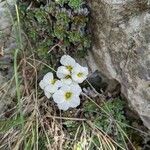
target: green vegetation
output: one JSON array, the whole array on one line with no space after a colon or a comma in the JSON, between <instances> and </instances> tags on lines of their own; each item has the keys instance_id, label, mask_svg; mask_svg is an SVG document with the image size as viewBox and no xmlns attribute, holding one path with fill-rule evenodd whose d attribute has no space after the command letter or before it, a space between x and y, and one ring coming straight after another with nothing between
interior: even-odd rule
<instances>
[{"instance_id":1,"label":"green vegetation","mask_svg":"<svg viewBox=\"0 0 150 150\"><path fill-rule=\"evenodd\" d=\"M48 58L49 60L49 56L48 51L52 51L51 55L54 54L53 58L54 57L56 52L61 55L61 54L62 53L58 51L64 51L69 54L74 55L78 55L78 57L82 57L85 56L86 52L90 47L90 37L88 33L87 26L88 20L88 9L83 7L83 3L84 4L82 0L74 0L70 1L66 0L60 0L56 2L51 1L49 4L41 5L40 6L40 2L34 5L34 4L30 6L32 8L28 8L29 4L27 3L20 2L19 4L22 23L22 27L27 35L29 39L32 43L34 52L41 58Z\"/></svg>"},{"instance_id":2,"label":"green vegetation","mask_svg":"<svg viewBox=\"0 0 150 150\"><path fill-rule=\"evenodd\" d=\"M110 100L102 105L101 107L101 111L95 106L96 105L88 101L84 107L85 114L88 119L91 115L93 119L93 121L96 127L101 129L103 131L109 135L118 143L124 147L124 135L123 137L121 136L122 132L118 129L118 122L121 122L125 124L125 125L120 124L121 129L126 133L127 129L126 124L129 124L126 118L125 119L124 109L125 105L124 101L123 101L119 99L113 99L115 100ZM97 137L93 137L93 139L100 147L100 143L98 141Z\"/></svg>"},{"instance_id":3,"label":"green vegetation","mask_svg":"<svg viewBox=\"0 0 150 150\"><path fill-rule=\"evenodd\" d=\"M126 108L125 102L120 98L107 99L103 94L102 98L100 93L94 93L98 96L86 95L84 92L81 97L81 104L78 108L65 111L60 111L52 101L47 99L41 91L38 85L41 74L50 71L55 71L55 66L57 66L57 60L61 55L65 53L82 57L86 55L86 50L91 47L90 37L87 30L88 22L88 13L83 0L58 0L57 2L51 1L47 5L46 1L42 0L36 1L21 1L18 3L19 13L17 16L17 21L20 15L20 21L13 22L17 27L18 35L22 40L17 40L18 42L18 47L14 56L14 61L15 75L8 84L8 90L12 82L15 78L17 91L16 98L13 99L13 104L11 104L1 116L4 119L0 121L0 149L11 149L20 150L18 149L31 150L35 149L44 150L49 149L68 150L125 150L129 149L138 150L142 149L140 145L143 141L141 134L147 135L145 132L140 130L136 131L136 127L131 126L134 121L129 119L125 114ZM94 89L88 83L85 88ZM26 41L23 46L22 39ZM20 30L20 22L21 24L22 34Z\"/></svg>"},{"instance_id":4,"label":"green vegetation","mask_svg":"<svg viewBox=\"0 0 150 150\"><path fill-rule=\"evenodd\" d=\"M72 9L76 9L74 10L79 9L80 9L82 5L84 2L83 0L56 0L56 3L60 4L62 6L67 3L69 7L70 6Z\"/></svg>"}]
</instances>

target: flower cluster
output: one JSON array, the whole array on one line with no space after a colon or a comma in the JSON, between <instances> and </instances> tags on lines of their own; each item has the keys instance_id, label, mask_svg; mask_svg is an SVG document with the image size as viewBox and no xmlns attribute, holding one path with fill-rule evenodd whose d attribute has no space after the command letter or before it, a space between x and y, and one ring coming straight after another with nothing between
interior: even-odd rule
<instances>
[{"instance_id":1,"label":"flower cluster","mask_svg":"<svg viewBox=\"0 0 150 150\"><path fill-rule=\"evenodd\" d=\"M54 74L50 72L46 74L40 82L39 84L42 90L43 88L45 95L48 99L52 97L53 97L54 102L56 102L59 109L63 110L67 110L67 109L76 107L80 104L80 100L79 96L82 91L80 85L79 87L79 83L81 83L87 78L88 74L88 69L85 67L80 66L72 57L68 55L65 55L61 57L60 62L62 66L58 67L56 74L59 79L55 79L53 75Z\"/></svg>"}]
</instances>

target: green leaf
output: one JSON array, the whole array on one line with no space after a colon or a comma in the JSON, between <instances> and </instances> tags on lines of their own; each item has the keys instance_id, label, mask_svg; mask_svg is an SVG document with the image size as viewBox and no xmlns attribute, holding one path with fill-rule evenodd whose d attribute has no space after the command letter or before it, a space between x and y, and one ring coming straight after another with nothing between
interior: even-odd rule
<instances>
[{"instance_id":1,"label":"green leaf","mask_svg":"<svg viewBox=\"0 0 150 150\"><path fill-rule=\"evenodd\" d=\"M83 4L83 0L70 0L68 4L70 4L68 5L74 9L79 9L82 4Z\"/></svg>"}]
</instances>

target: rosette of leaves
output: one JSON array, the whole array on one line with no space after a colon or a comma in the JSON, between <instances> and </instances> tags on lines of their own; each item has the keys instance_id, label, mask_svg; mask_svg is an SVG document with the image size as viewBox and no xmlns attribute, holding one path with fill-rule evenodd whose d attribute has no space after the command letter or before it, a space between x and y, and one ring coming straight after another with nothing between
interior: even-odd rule
<instances>
[{"instance_id":1,"label":"rosette of leaves","mask_svg":"<svg viewBox=\"0 0 150 150\"><path fill-rule=\"evenodd\" d=\"M84 2L83 0L57 0L56 2L62 6L65 4L67 4L73 9L79 9L81 7L83 7L81 6L85 3Z\"/></svg>"},{"instance_id":2,"label":"rosette of leaves","mask_svg":"<svg viewBox=\"0 0 150 150\"><path fill-rule=\"evenodd\" d=\"M86 50L90 48L90 37L89 32L87 27L89 18L88 17L88 13L89 13L88 9L83 0L63 0L51 1L48 3L44 3L46 2L42 0L40 1L35 3L34 0L32 4L27 2L26 3L21 1L19 4L22 27L27 35L29 39L29 40L33 46L33 50L38 57L43 58L49 58L50 55L52 56L54 60L61 55L62 55L62 50L67 52L69 54L73 55L77 55L80 57L84 56L86 54ZM47 51L52 51L49 55Z\"/></svg>"}]
</instances>

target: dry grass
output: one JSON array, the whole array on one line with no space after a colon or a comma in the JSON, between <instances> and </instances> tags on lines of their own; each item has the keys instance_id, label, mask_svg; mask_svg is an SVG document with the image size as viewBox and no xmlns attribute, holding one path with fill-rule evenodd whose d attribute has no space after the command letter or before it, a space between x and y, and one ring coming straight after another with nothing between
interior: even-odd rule
<instances>
[{"instance_id":1,"label":"dry grass","mask_svg":"<svg viewBox=\"0 0 150 150\"><path fill-rule=\"evenodd\" d=\"M20 119L20 104L14 106L7 111L3 114L1 114L1 117L5 117L7 113L10 113L8 118L6 122L4 121L1 125L1 130L0 149L9 149L13 150L26 149L41 149L39 143L43 141L47 149L59 150L66 149L77 149L81 147L86 150L90 148L91 143L95 145L97 149L106 150L115 150L117 146L121 148L119 149L124 149L110 137L93 123L90 119L78 117L77 113L73 114L71 110L67 114L67 118L62 112L58 110L53 101L47 100L45 96L41 92L38 86L38 73L42 65L47 66L49 65L39 60L35 59L34 54L29 55L31 56L25 56L28 55L24 50L21 55L23 56L19 63L18 61L19 66L17 68L19 76L21 76L21 81L18 82L20 83L18 86L20 94L21 107L22 111L21 113L23 120L23 125L22 123L22 119ZM66 121L73 121L78 123L77 131L71 140L68 132L64 127L62 123ZM83 93L84 99L88 100L95 104L99 109L103 109L91 98ZM93 138L95 135L99 139L100 147L99 147L94 143ZM14 82L15 77L13 77L9 84L5 85L9 88ZM87 131L86 127L87 125L90 130ZM75 112L79 111L78 109L74 109ZM107 111L105 115L110 115ZM42 136L45 140L40 140ZM3 96L5 99L6 93ZM4 88L2 86L1 90ZM21 123L23 126L22 128Z\"/></svg>"},{"instance_id":2,"label":"dry grass","mask_svg":"<svg viewBox=\"0 0 150 150\"><path fill-rule=\"evenodd\" d=\"M53 101L48 100L43 95L39 89L38 84L38 76L39 68L44 65L48 67L48 64L43 63L39 60L35 59L33 54L29 56L26 56L26 52L24 50L23 53L24 57L20 60L18 70L19 76L23 76L19 87L21 86L20 91L20 97L23 119L24 117L23 128L21 126L22 122L18 116L20 113L18 109L17 105L13 107L5 113L1 115L1 117L6 115L6 113L11 112L8 122L5 122L6 124L2 126L1 131L2 132L0 142L0 149L9 149L14 150L25 149L29 150L30 149L41 149L40 144L41 142L46 145L47 149L59 150L66 149L72 149L76 150L81 148L85 150L90 149L91 143L95 145L97 149L104 150L114 150L118 147L123 150L126 150L116 142L103 131L98 127L89 119L80 117L76 114L72 114L68 111L69 116L66 117L62 112L58 110ZM66 121L73 121L79 123L74 137L70 139L68 131L64 127L62 123ZM88 100L95 104L101 111L105 111L91 98L83 93L84 99ZM100 144L100 148L93 140L94 135L98 138ZM111 117L112 117L108 112L104 112ZM87 130L85 126L89 126L87 127L91 130ZM76 109L75 112L80 111ZM44 138L44 140L40 138Z\"/></svg>"}]
</instances>

